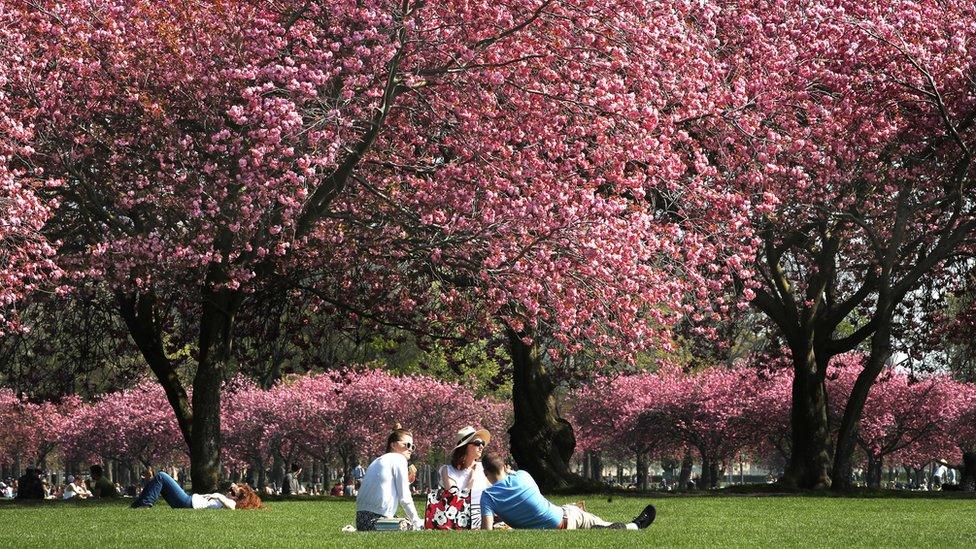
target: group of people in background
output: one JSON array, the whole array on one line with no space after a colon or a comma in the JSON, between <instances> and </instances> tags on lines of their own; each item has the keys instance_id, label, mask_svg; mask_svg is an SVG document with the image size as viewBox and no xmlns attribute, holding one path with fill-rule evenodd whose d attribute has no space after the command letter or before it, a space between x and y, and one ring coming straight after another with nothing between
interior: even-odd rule
<instances>
[{"instance_id":1,"label":"group of people in background","mask_svg":"<svg viewBox=\"0 0 976 549\"><path fill-rule=\"evenodd\" d=\"M44 499L65 499L112 498L119 497L123 492L122 487L105 477L102 465L92 465L89 469L89 476L87 480L68 474L63 485L53 485L47 482L40 469L33 467L28 467L22 476L17 479L8 479L4 482L0 482L0 497L31 500Z\"/></svg>"}]
</instances>

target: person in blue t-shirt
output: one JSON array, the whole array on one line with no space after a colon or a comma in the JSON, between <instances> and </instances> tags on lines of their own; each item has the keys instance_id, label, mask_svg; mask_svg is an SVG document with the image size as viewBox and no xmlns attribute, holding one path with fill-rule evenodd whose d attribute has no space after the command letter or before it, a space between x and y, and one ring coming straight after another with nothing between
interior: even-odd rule
<instances>
[{"instance_id":1,"label":"person in blue t-shirt","mask_svg":"<svg viewBox=\"0 0 976 549\"><path fill-rule=\"evenodd\" d=\"M503 459L496 455L482 456L484 471L491 485L482 494L481 503L482 529L492 529L496 517L513 528L536 529L581 529L600 528L623 529L642 529L653 523L656 512L654 505L647 505L643 511L629 523L608 522L572 504L561 506L556 505L545 498L533 478L525 471L511 472L506 466Z\"/></svg>"}]
</instances>

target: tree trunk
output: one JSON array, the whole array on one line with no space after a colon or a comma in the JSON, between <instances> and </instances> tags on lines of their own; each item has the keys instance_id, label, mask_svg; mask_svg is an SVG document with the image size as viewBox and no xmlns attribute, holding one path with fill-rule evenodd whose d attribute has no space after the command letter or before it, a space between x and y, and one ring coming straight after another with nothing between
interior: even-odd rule
<instances>
[{"instance_id":1,"label":"tree trunk","mask_svg":"<svg viewBox=\"0 0 976 549\"><path fill-rule=\"evenodd\" d=\"M218 285L225 283L227 279L219 269L212 268L208 276L207 285L203 292L203 307L200 326L197 368L194 378L192 399L193 423L190 440L191 475L194 493L209 493L217 491L220 483L220 444L221 388L232 349L234 322L242 297L239 293L225 289L213 289Z\"/></svg>"},{"instance_id":2,"label":"tree trunk","mask_svg":"<svg viewBox=\"0 0 976 549\"><path fill-rule=\"evenodd\" d=\"M891 355L890 335L891 331L891 319L886 316L879 324L871 339L871 350L863 369L859 374L846 404L837 439L831 478L833 490L841 491L852 489L853 457L858 426L871 388L887 362Z\"/></svg>"},{"instance_id":3,"label":"tree trunk","mask_svg":"<svg viewBox=\"0 0 976 549\"><path fill-rule=\"evenodd\" d=\"M508 336L510 353L513 363L513 392L514 422L509 430L511 453L520 468L527 471L532 476L543 491L568 488L579 482L580 478L570 473L568 464L575 448L576 440L569 422L560 417L556 406L555 385L545 367L537 345L526 345L515 331L509 329Z\"/></svg>"},{"instance_id":4,"label":"tree trunk","mask_svg":"<svg viewBox=\"0 0 976 549\"><path fill-rule=\"evenodd\" d=\"M713 461L712 468L712 474L711 474L713 485L710 487L714 489L718 488L720 480L722 476L725 469L725 465L719 461Z\"/></svg>"},{"instance_id":5,"label":"tree trunk","mask_svg":"<svg viewBox=\"0 0 976 549\"><path fill-rule=\"evenodd\" d=\"M812 350L802 351L793 349L794 379L792 387L791 421L792 433L792 453L783 478L783 483L788 487L808 489L822 489L830 486L828 449L830 440L827 412L827 397L824 379L825 364L819 366Z\"/></svg>"},{"instance_id":6,"label":"tree trunk","mask_svg":"<svg viewBox=\"0 0 976 549\"><path fill-rule=\"evenodd\" d=\"M257 473L255 479L256 486L255 487L258 492L262 494L265 493L265 489L267 485L267 472L263 460L259 459L255 464L254 469Z\"/></svg>"},{"instance_id":7,"label":"tree trunk","mask_svg":"<svg viewBox=\"0 0 976 549\"><path fill-rule=\"evenodd\" d=\"M678 486L677 489L681 491L687 491L693 468L693 460L690 452L686 451L682 460L679 472Z\"/></svg>"},{"instance_id":8,"label":"tree trunk","mask_svg":"<svg viewBox=\"0 0 976 549\"><path fill-rule=\"evenodd\" d=\"M713 488L717 481L712 477L716 469L712 460L712 459L704 454L701 454L701 470L700 485L698 488L707 490Z\"/></svg>"},{"instance_id":9,"label":"tree trunk","mask_svg":"<svg viewBox=\"0 0 976 549\"><path fill-rule=\"evenodd\" d=\"M967 452L963 452L963 461L960 482L960 486L963 491L972 492L976 491L976 451L969 451Z\"/></svg>"},{"instance_id":10,"label":"tree trunk","mask_svg":"<svg viewBox=\"0 0 976 549\"><path fill-rule=\"evenodd\" d=\"M639 450L636 454L636 466L637 470L636 485L638 490L646 491L649 489L648 482L648 474L649 462L645 453Z\"/></svg>"},{"instance_id":11,"label":"tree trunk","mask_svg":"<svg viewBox=\"0 0 976 549\"><path fill-rule=\"evenodd\" d=\"M883 460L874 458L873 456L869 454L866 472L866 483L869 488L878 489L881 487L881 481L883 473Z\"/></svg>"},{"instance_id":12,"label":"tree trunk","mask_svg":"<svg viewBox=\"0 0 976 549\"><path fill-rule=\"evenodd\" d=\"M699 479L697 489L709 489L711 482L710 476L711 472L711 462L707 457L703 456L701 458L701 473Z\"/></svg>"},{"instance_id":13,"label":"tree trunk","mask_svg":"<svg viewBox=\"0 0 976 549\"><path fill-rule=\"evenodd\" d=\"M162 387L172 408L187 447L191 446L192 418L192 409L186 391L179 378L175 366L167 356L163 345L162 328L158 322L158 313L156 309L156 299L154 293L126 293L119 291L116 295L120 313L133 340Z\"/></svg>"},{"instance_id":14,"label":"tree trunk","mask_svg":"<svg viewBox=\"0 0 976 549\"><path fill-rule=\"evenodd\" d=\"M591 480L598 482L602 482L603 478L602 454L598 452L590 452L590 466Z\"/></svg>"},{"instance_id":15,"label":"tree trunk","mask_svg":"<svg viewBox=\"0 0 976 549\"><path fill-rule=\"evenodd\" d=\"M241 293L219 288L227 279L218 268L211 268L201 296L202 312L199 330L197 365L193 380L192 403L177 374L177 367L166 354L163 344L163 328L159 323L155 296L151 293L116 293L121 314L133 339L163 388L189 449L193 490L198 493L216 492L219 484L220 430L220 395L226 364L230 358L233 336L234 318L242 300Z\"/></svg>"}]
</instances>

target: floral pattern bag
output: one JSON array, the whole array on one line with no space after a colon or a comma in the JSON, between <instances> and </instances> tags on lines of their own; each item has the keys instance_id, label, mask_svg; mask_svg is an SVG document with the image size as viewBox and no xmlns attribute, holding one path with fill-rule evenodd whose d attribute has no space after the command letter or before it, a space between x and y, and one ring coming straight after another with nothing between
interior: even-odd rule
<instances>
[{"instance_id":1,"label":"floral pattern bag","mask_svg":"<svg viewBox=\"0 0 976 549\"><path fill-rule=\"evenodd\" d=\"M439 488L428 493L427 505L425 511L425 528L437 530L456 530L472 528L472 519L473 513L480 513L480 509L473 509L471 494L475 476L471 473L464 489L456 487L446 488Z\"/></svg>"},{"instance_id":2,"label":"floral pattern bag","mask_svg":"<svg viewBox=\"0 0 976 549\"><path fill-rule=\"evenodd\" d=\"M470 489L459 489L455 487L434 490L429 493L425 513L425 529L444 530L469 529L471 525L471 498Z\"/></svg>"}]
</instances>

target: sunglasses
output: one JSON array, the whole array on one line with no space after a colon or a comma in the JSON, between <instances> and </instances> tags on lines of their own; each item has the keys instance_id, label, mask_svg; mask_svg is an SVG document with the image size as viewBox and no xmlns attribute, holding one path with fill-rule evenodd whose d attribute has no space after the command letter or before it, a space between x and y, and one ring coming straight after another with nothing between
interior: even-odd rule
<instances>
[{"instance_id":1,"label":"sunglasses","mask_svg":"<svg viewBox=\"0 0 976 549\"><path fill-rule=\"evenodd\" d=\"M401 444L408 450L413 450L415 447L413 442L404 442L400 441Z\"/></svg>"},{"instance_id":2,"label":"sunglasses","mask_svg":"<svg viewBox=\"0 0 976 549\"><path fill-rule=\"evenodd\" d=\"M469 443L469 444L474 446L481 447L482 448L486 446L486 442L479 440Z\"/></svg>"}]
</instances>

